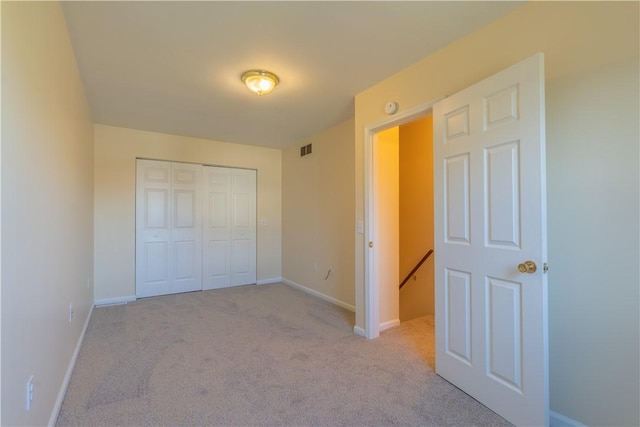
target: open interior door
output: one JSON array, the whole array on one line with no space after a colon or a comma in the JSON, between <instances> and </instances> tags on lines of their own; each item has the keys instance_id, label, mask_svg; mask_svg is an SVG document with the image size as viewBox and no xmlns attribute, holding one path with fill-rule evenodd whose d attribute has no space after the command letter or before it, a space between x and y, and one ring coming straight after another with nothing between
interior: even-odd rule
<instances>
[{"instance_id":1,"label":"open interior door","mask_svg":"<svg viewBox=\"0 0 640 427\"><path fill-rule=\"evenodd\" d=\"M436 104L434 110L435 262L436 298L436 372L511 422L520 425L548 425L548 349L547 318L546 237L545 137L544 118L544 67L542 54L537 54Z\"/></svg>"}]
</instances>

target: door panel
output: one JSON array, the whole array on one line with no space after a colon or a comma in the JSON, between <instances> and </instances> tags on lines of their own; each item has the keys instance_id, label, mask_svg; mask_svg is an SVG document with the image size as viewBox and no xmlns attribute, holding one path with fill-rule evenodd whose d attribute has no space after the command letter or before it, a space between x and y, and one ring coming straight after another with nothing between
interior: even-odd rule
<instances>
[{"instance_id":1,"label":"door panel","mask_svg":"<svg viewBox=\"0 0 640 427\"><path fill-rule=\"evenodd\" d=\"M230 243L230 200L231 176L229 168L203 167L205 176L205 192L206 196L204 217L208 219L204 232L205 250L204 256L205 262L203 267L204 275L203 290L228 287L230 283L229 255Z\"/></svg>"},{"instance_id":2,"label":"door panel","mask_svg":"<svg viewBox=\"0 0 640 427\"><path fill-rule=\"evenodd\" d=\"M193 190L178 190L174 191L175 201L174 211L176 211L174 227L177 228L191 228L196 226L196 192Z\"/></svg>"},{"instance_id":3,"label":"door panel","mask_svg":"<svg viewBox=\"0 0 640 427\"><path fill-rule=\"evenodd\" d=\"M229 241L221 241L211 240L209 243L209 256L207 260L209 264L207 269L209 278L214 278L229 275L229 256L228 258L229 250Z\"/></svg>"},{"instance_id":4,"label":"door panel","mask_svg":"<svg viewBox=\"0 0 640 427\"><path fill-rule=\"evenodd\" d=\"M190 186L194 186L198 184L198 173L199 165L192 165L176 163L172 163L174 167L174 184L178 184Z\"/></svg>"},{"instance_id":5,"label":"door panel","mask_svg":"<svg viewBox=\"0 0 640 427\"><path fill-rule=\"evenodd\" d=\"M212 191L208 194L210 198L209 203L209 228L227 228L229 223L228 216L227 202L228 196L227 192Z\"/></svg>"},{"instance_id":6,"label":"door panel","mask_svg":"<svg viewBox=\"0 0 640 427\"><path fill-rule=\"evenodd\" d=\"M436 367L439 374L508 420L519 425L548 425L547 281L543 266L546 261L546 207L544 129L544 84L543 57L539 54L445 99L434 106L435 270L436 290ZM527 259L537 263L537 270L529 274L520 272L517 267Z\"/></svg>"},{"instance_id":7,"label":"door panel","mask_svg":"<svg viewBox=\"0 0 640 427\"><path fill-rule=\"evenodd\" d=\"M197 258L197 249L195 243L192 241L175 241L174 246L175 274L175 280L195 280L199 274L199 269L195 262Z\"/></svg>"},{"instance_id":8,"label":"door panel","mask_svg":"<svg viewBox=\"0 0 640 427\"><path fill-rule=\"evenodd\" d=\"M519 393L522 393L522 339L521 332L522 314L521 310L522 302L521 283L509 281L488 277L486 281L486 292L487 334L486 338L487 346L487 372L490 377Z\"/></svg>"},{"instance_id":9,"label":"door panel","mask_svg":"<svg viewBox=\"0 0 640 427\"><path fill-rule=\"evenodd\" d=\"M170 168L168 162L161 162L139 161L138 164L144 166L143 173L144 178L142 182L149 183L161 183L168 184L169 182Z\"/></svg>"},{"instance_id":10,"label":"door panel","mask_svg":"<svg viewBox=\"0 0 640 427\"><path fill-rule=\"evenodd\" d=\"M249 271L250 261L249 257L250 249L250 241L248 240L235 239L233 242L233 255L234 253L232 269L231 270L233 275L242 274L247 274Z\"/></svg>"},{"instance_id":11,"label":"door panel","mask_svg":"<svg viewBox=\"0 0 640 427\"><path fill-rule=\"evenodd\" d=\"M202 166L197 164L171 163L172 172L173 220L172 234L173 256L173 282L170 293L188 292L202 289L202 216L200 191L201 184Z\"/></svg>"},{"instance_id":12,"label":"door panel","mask_svg":"<svg viewBox=\"0 0 640 427\"><path fill-rule=\"evenodd\" d=\"M202 221L199 207L200 165L195 165L145 160L137 160L136 205L136 297L145 297L197 290L202 289Z\"/></svg>"},{"instance_id":13,"label":"door panel","mask_svg":"<svg viewBox=\"0 0 640 427\"><path fill-rule=\"evenodd\" d=\"M445 276L445 307L446 350L448 354L459 359L462 362L469 365L471 362L471 275L467 272L465 272L447 269Z\"/></svg>"},{"instance_id":14,"label":"door panel","mask_svg":"<svg viewBox=\"0 0 640 427\"><path fill-rule=\"evenodd\" d=\"M485 131L493 127L502 125L518 120L518 85L514 85L503 89L491 95L486 96L483 100L483 111L484 129Z\"/></svg>"},{"instance_id":15,"label":"door panel","mask_svg":"<svg viewBox=\"0 0 640 427\"><path fill-rule=\"evenodd\" d=\"M204 167L206 187L205 192L207 199L204 216L208 220L204 232L205 244L204 289L212 289L256 283L256 171L218 167Z\"/></svg>"},{"instance_id":16,"label":"door panel","mask_svg":"<svg viewBox=\"0 0 640 427\"><path fill-rule=\"evenodd\" d=\"M485 216L486 220L485 227L486 245L505 249L509 248L520 249L520 202L519 141L508 142L508 143L486 148L484 158L485 162L484 167L485 173L484 188L485 200L484 204L486 208Z\"/></svg>"},{"instance_id":17,"label":"door panel","mask_svg":"<svg viewBox=\"0 0 640 427\"><path fill-rule=\"evenodd\" d=\"M168 283L168 273L167 269L169 264L167 242L144 242L144 254L143 261L146 265L145 284L163 285Z\"/></svg>"},{"instance_id":18,"label":"door panel","mask_svg":"<svg viewBox=\"0 0 640 427\"><path fill-rule=\"evenodd\" d=\"M168 190L164 189L144 189L145 205L145 229L166 229L168 222Z\"/></svg>"},{"instance_id":19,"label":"door panel","mask_svg":"<svg viewBox=\"0 0 640 427\"><path fill-rule=\"evenodd\" d=\"M249 194L233 194L233 210L234 214L233 219L233 228L246 228L250 226L249 221L250 212L249 203Z\"/></svg>"},{"instance_id":20,"label":"door panel","mask_svg":"<svg viewBox=\"0 0 640 427\"><path fill-rule=\"evenodd\" d=\"M169 162L159 162L143 160L138 160L136 172L137 178L136 203L136 295L140 297L170 293L171 286L172 266L170 260L171 234L170 227L171 221L169 208L171 166Z\"/></svg>"},{"instance_id":21,"label":"door panel","mask_svg":"<svg viewBox=\"0 0 640 427\"><path fill-rule=\"evenodd\" d=\"M446 210L445 214L447 242L452 243L470 244L470 224L469 191L469 157L467 153L461 155L450 157L445 160L445 201L444 205Z\"/></svg>"},{"instance_id":22,"label":"door panel","mask_svg":"<svg viewBox=\"0 0 640 427\"><path fill-rule=\"evenodd\" d=\"M231 242L231 273L230 286L252 284L256 283L256 195L256 170L231 169L232 186L231 191L233 202L231 209L232 226L230 230Z\"/></svg>"},{"instance_id":23,"label":"door panel","mask_svg":"<svg viewBox=\"0 0 640 427\"><path fill-rule=\"evenodd\" d=\"M445 134L443 143L449 143L458 138L468 135L469 131L469 109L468 105L465 105L460 108L446 114L444 118Z\"/></svg>"}]
</instances>

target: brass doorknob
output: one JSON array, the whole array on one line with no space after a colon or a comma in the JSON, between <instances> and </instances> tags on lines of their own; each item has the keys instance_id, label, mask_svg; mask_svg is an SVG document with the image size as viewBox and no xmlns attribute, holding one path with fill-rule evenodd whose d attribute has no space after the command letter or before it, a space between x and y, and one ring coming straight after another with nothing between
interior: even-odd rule
<instances>
[{"instance_id":1,"label":"brass doorknob","mask_svg":"<svg viewBox=\"0 0 640 427\"><path fill-rule=\"evenodd\" d=\"M518 270L522 273L526 273L530 274L534 273L537 269L535 262L529 260L518 265Z\"/></svg>"}]
</instances>

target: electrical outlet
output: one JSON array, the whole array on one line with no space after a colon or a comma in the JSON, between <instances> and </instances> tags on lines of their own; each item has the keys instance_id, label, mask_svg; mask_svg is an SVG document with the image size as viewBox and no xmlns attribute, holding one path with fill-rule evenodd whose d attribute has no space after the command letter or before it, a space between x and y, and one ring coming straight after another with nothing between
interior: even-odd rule
<instances>
[{"instance_id":1,"label":"electrical outlet","mask_svg":"<svg viewBox=\"0 0 640 427\"><path fill-rule=\"evenodd\" d=\"M69 312L68 310L69 318L69 322L73 322L72 321L74 317L74 312L72 303L70 303L69 306Z\"/></svg>"},{"instance_id":2,"label":"electrical outlet","mask_svg":"<svg viewBox=\"0 0 640 427\"><path fill-rule=\"evenodd\" d=\"M31 375L28 380L26 384L26 409L28 412L31 408L31 405L33 400L34 390L33 375Z\"/></svg>"}]
</instances>

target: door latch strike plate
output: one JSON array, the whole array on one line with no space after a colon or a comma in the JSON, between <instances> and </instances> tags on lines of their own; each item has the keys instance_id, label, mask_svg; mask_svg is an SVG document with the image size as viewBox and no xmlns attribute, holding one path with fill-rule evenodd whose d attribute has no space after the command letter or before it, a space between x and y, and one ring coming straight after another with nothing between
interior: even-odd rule
<instances>
[{"instance_id":1,"label":"door latch strike plate","mask_svg":"<svg viewBox=\"0 0 640 427\"><path fill-rule=\"evenodd\" d=\"M547 273L549 269L548 265L549 264L545 262L544 264L543 262L543 272L546 273Z\"/></svg>"}]
</instances>

